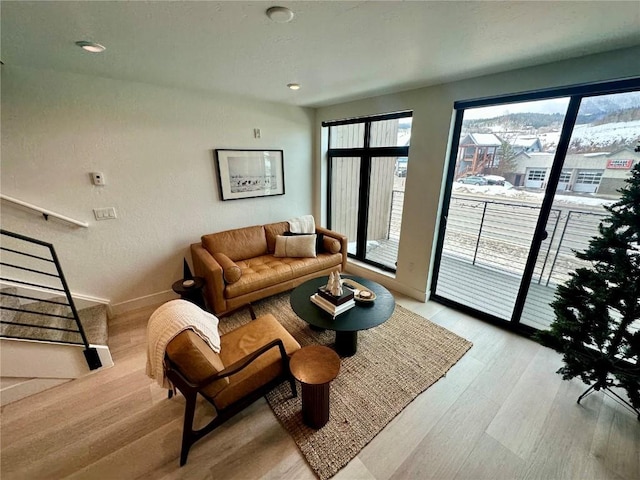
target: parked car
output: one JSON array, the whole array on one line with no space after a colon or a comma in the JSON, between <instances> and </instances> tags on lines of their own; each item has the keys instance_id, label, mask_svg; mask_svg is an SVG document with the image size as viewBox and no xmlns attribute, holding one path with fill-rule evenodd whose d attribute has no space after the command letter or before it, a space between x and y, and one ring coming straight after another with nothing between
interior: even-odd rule
<instances>
[{"instance_id":1,"label":"parked car","mask_svg":"<svg viewBox=\"0 0 640 480\"><path fill-rule=\"evenodd\" d=\"M488 185L497 185L504 186L505 184L505 178L501 176L493 175L487 175L481 178L487 179Z\"/></svg>"},{"instance_id":2,"label":"parked car","mask_svg":"<svg viewBox=\"0 0 640 480\"><path fill-rule=\"evenodd\" d=\"M459 179L458 180L459 183L475 185L487 185L488 183L487 179L483 177L479 176L469 176L467 177L463 177Z\"/></svg>"}]
</instances>

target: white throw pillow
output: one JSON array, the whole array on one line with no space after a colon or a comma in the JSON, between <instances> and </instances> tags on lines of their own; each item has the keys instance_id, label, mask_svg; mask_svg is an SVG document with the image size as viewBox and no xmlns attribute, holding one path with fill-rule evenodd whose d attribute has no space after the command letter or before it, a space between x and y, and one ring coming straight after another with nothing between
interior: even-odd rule
<instances>
[{"instance_id":1,"label":"white throw pillow","mask_svg":"<svg viewBox=\"0 0 640 480\"><path fill-rule=\"evenodd\" d=\"M284 236L278 235L276 238L275 252L274 257L295 257L299 258L306 257L316 257L316 234L309 235Z\"/></svg>"}]
</instances>

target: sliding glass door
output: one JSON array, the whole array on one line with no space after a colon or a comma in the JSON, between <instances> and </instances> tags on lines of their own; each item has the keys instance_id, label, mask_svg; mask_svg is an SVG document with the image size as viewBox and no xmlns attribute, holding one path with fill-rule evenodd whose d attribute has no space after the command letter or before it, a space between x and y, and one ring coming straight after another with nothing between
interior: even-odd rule
<instances>
[{"instance_id":1,"label":"sliding glass door","mask_svg":"<svg viewBox=\"0 0 640 480\"><path fill-rule=\"evenodd\" d=\"M431 291L434 300L462 308L499 322L505 322L528 331L547 328L554 318L551 306L557 285L565 281L579 264L572 252L585 248L605 213L602 206L615 201L632 165L640 161L640 153L633 151L640 140L640 95L636 82L613 82L609 84L536 94L547 98L526 99L527 95L514 96L514 101L491 104L490 100L462 103L458 107L454 140L457 146L452 155Z\"/></svg>"},{"instance_id":2,"label":"sliding glass door","mask_svg":"<svg viewBox=\"0 0 640 480\"><path fill-rule=\"evenodd\" d=\"M511 319L540 214L543 197L544 171L540 166L553 159L553 154L544 151L554 148L558 137L541 140L526 127L543 115L546 121L544 126L549 132L561 130L569 102L568 98L523 102L465 110L461 112L462 124L446 224L440 256L439 272L435 295L492 315L506 321ZM537 181L535 189L524 186Z\"/></svg>"},{"instance_id":3,"label":"sliding glass door","mask_svg":"<svg viewBox=\"0 0 640 480\"><path fill-rule=\"evenodd\" d=\"M618 190L623 187L633 165L640 160L640 153L634 151L640 139L640 93L630 92L582 98L577 117L578 121L571 135L567 152L563 159L559 159L562 171L560 180L553 194L549 219L546 230L547 236L536 257L536 270L526 289L526 297L520 321L524 324L537 329L547 329L555 317L551 304L554 299L557 286L567 281L576 268L589 265L574 256L574 251L584 251L592 237L597 235L599 223L609 214L603 207L612 204L620 198ZM594 113L600 112L594 120L587 122ZM607 105L606 111L601 110L601 105Z\"/></svg>"}]
</instances>

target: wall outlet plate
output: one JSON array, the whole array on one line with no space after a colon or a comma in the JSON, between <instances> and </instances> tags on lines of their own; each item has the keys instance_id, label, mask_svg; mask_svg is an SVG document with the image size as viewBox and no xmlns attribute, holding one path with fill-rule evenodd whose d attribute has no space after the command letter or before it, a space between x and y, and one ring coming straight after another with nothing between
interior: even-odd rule
<instances>
[{"instance_id":1,"label":"wall outlet plate","mask_svg":"<svg viewBox=\"0 0 640 480\"><path fill-rule=\"evenodd\" d=\"M106 183L103 173L99 172L93 172L90 174L93 185L98 186L104 186Z\"/></svg>"}]
</instances>

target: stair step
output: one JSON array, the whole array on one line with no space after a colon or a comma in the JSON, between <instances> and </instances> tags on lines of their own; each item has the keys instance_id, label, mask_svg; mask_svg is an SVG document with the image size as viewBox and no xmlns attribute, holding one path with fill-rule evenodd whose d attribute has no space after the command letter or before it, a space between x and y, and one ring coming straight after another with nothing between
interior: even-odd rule
<instances>
[{"instance_id":1,"label":"stair step","mask_svg":"<svg viewBox=\"0 0 640 480\"><path fill-rule=\"evenodd\" d=\"M0 336L74 343L83 343L81 336L78 332L70 332L37 328L43 326L72 329L76 328L71 309L68 305L56 305L41 301L21 305L21 308L38 313L17 312L9 310L1 310L2 320L32 325L28 326L5 324L0 324ZM79 310L78 314L89 343L97 345L107 345L108 337L108 328L106 310L106 306L100 304ZM14 308L20 307L20 302L17 298L4 295L0 295L2 306L8 306ZM65 297L54 297L49 300L60 302L66 302ZM2 289L2 292L15 294L15 288ZM37 314L44 313L64 316L69 318L61 318Z\"/></svg>"}]
</instances>

